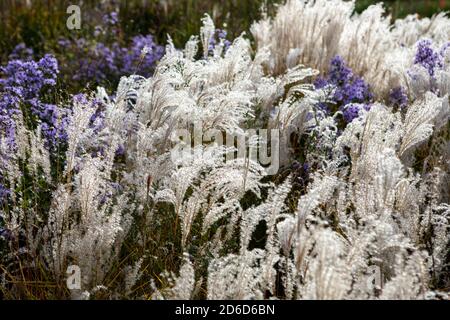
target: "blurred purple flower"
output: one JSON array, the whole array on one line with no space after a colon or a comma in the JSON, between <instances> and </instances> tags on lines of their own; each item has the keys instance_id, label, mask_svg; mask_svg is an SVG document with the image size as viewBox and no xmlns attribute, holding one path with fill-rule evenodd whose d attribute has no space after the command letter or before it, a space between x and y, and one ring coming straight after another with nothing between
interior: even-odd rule
<instances>
[{"instance_id":1,"label":"blurred purple flower","mask_svg":"<svg viewBox=\"0 0 450 320\"><path fill-rule=\"evenodd\" d=\"M8 57L9 60L25 60L25 61L34 59L33 58L34 53L33 49L27 47L24 43L21 43L16 46Z\"/></svg>"},{"instance_id":2,"label":"blurred purple flower","mask_svg":"<svg viewBox=\"0 0 450 320\"><path fill-rule=\"evenodd\" d=\"M119 14L117 11L113 11L109 13L104 15L102 19L104 24L108 25L113 26L117 24L118 24L119 20Z\"/></svg>"},{"instance_id":3,"label":"blurred purple flower","mask_svg":"<svg viewBox=\"0 0 450 320\"><path fill-rule=\"evenodd\" d=\"M210 54L212 54L216 46L220 44L221 40L223 40L224 52L226 52L229 48L231 46L231 42L230 41L226 39L227 35L227 31L223 29L216 29L215 33L211 38L209 44L208 50Z\"/></svg>"},{"instance_id":4,"label":"blurred purple flower","mask_svg":"<svg viewBox=\"0 0 450 320\"><path fill-rule=\"evenodd\" d=\"M389 101L391 105L396 106L403 108L407 106L408 102L408 97L404 88L400 87L396 87L396 88L391 89L389 96Z\"/></svg>"},{"instance_id":5,"label":"blurred purple flower","mask_svg":"<svg viewBox=\"0 0 450 320\"><path fill-rule=\"evenodd\" d=\"M164 55L164 47L157 45L154 41L153 36L149 35L145 36L139 35L132 38L131 43L129 47L122 47L117 41L108 46L103 42L96 43L94 47L90 46L83 38L72 44L73 48L71 50L75 52L80 52L76 69L72 78L77 81L84 81L88 82L92 81L97 82L117 80L122 76L127 75L136 74L148 77L152 75L157 61ZM142 54L144 47L148 52L144 55ZM63 68L72 69L72 66L66 65Z\"/></svg>"},{"instance_id":6,"label":"blurred purple flower","mask_svg":"<svg viewBox=\"0 0 450 320\"><path fill-rule=\"evenodd\" d=\"M119 55L120 59L119 63L121 66L120 72L125 75L137 74L148 78L153 72L156 62L163 56L164 50L163 46L158 46L154 41L153 36L149 35L145 36L140 35L133 37L131 47L126 49L122 48L116 51L120 53ZM144 47L147 52L145 55L142 54Z\"/></svg>"}]
</instances>

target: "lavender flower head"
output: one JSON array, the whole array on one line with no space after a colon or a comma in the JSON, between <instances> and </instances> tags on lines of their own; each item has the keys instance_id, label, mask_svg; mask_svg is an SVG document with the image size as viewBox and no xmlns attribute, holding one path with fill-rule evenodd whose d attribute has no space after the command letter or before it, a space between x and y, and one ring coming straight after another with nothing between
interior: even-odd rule
<instances>
[{"instance_id":1,"label":"lavender flower head","mask_svg":"<svg viewBox=\"0 0 450 320\"><path fill-rule=\"evenodd\" d=\"M331 60L330 64L329 77L329 81L333 83L334 84L344 84L350 82L351 82L352 78L353 78L353 74L352 70L345 65L345 62L342 57L338 56L336 56Z\"/></svg>"},{"instance_id":2,"label":"lavender flower head","mask_svg":"<svg viewBox=\"0 0 450 320\"><path fill-rule=\"evenodd\" d=\"M406 72L412 82L411 85L414 89L413 91L420 96L426 91L430 91L438 95L442 94L439 90L437 83L437 72L444 69L450 60L449 50L450 46L450 42L444 44L440 50L436 49L431 40L426 39L418 41L416 46L417 48L414 58L414 65Z\"/></svg>"}]
</instances>

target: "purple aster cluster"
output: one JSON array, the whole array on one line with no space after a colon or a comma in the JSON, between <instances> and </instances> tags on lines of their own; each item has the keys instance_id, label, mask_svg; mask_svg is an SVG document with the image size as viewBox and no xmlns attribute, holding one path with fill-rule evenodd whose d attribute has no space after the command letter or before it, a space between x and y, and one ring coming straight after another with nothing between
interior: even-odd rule
<instances>
[{"instance_id":1,"label":"purple aster cluster","mask_svg":"<svg viewBox=\"0 0 450 320\"><path fill-rule=\"evenodd\" d=\"M430 76L434 76L436 69L442 68L443 64L443 56L439 52L435 51L432 45L433 44L431 40L426 39L418 42L417 45L417 49L414 60L414 64L418 64L424 67L428 72ZM444 50L440 52L445 52Z\"/></svg>"},{"instance_id":2,"label":"purple aster cluster","mask_svg":"<svg viewBox=\"0 0 450 320\"><path fill-rule=\"evenodd\" d=\"M120 77L134 74L148 77L153 74L157 62L164 55L164 47L157 44L152 35L136 35L128 40L124 39L122 30L120 28L118 11L113 11L104 15L102 19L102 25L95 26L94 39L88 38L71 39L63 38L59 39L56 54L59 60L63 83L71 84L73 79L76 90L80 83L100 84L104 86L113 86L119 81ZM35 52L22 43L17 45L9 56L10 61L32 62ZM222 32L217 33L220 39L225 37L226 33Z\"/></svg>"},{"instance_id":3,"label":"purple aster cluster","mask_svg":"<svg viewBox=\"0 0 450 320\"><path fill-rule=\"evenodd\" d=\"M317 78L314 84L317 89L323 88L329 85L335 87L334 95L331 99L339 106L344 115L345 121L350 122L357 117L361 108L368 110L374 97L369 86L362 78L355 75L349 67L347 67L344 61L340 56L336 56L331 61L328 74L324 77ZM323 103L320 108L324 108ZM350 103L351 105L347 107Z\"/></svg>"},{"instance_id":4,"label":"purple aster cluster","mask_svg":"<svg viewBox=\"0 0 450 320\"><path fill-rule=\"evenodd\" d=\"M102 19L104 24L110 26L114 26L118 24L119 20L119 13L116 11L112 11L112 12L105 14Z\"/></svg>"},{"instance_id":5,"label":"purple aster cluster","mask_svg":"<svg viewBox=\"0 0 450 320\"><path fill-rule=\"evenodd\" d=\"M31 60L33 59L34 53L33 49L27 47L24 43L21 43L16 46L8 57L9 60L22 60L26 61Z\"/></svg>"},{"instance_id":6,"label":"purple aster cluster","mask_svg":"<svg viewBox=\"0 0 450 320\"><path fill-rule=\"evenodd\" d=\"M402 87L396 87L392 89L391 88L389 95L389 101L390 105L401 108L401 109L405 108L408 104L408 97L404 88Z\"/></svg>"},{"instance_id":7,"label":"purple aster cluster","mask_svg":"<svg viewBox=\"0 0 450 320\"><path fill-rule=\"evenodd\" d=\"M154 70L156 63L164 54L164 47L157 45L152 35L137 35L131 39L131 44L126 47L121 46L119 42L114 42L108 45L102 42L92 43L82 38L72 42L62 38L59 42L66 50L79 53L75 65L67 63L63 65L64 72L68 74L73 74L72 79L77 81L96 82L100 82L118 80L121 76L135 74L147 77L151 76ZM142 54L145 47L146 53Z\"/></svg>"},{"instance_id":8,"label":"purple aster cluster","mask_svg":"<svg viewBox=\"0 0 450 320\"><path fill-rule=\"evenodd\" d=\"M164 55L164 48L156 44L152 35L139 35L132 38L132 42L130 48L122 49L123 54L120 57L119 65L121 66L121 74L129 75L134 74L140 75L148 78L153 72L156 62Z\"/></svg>"},{"instance_id":9,"label":"purple aster cluster","mask_svg":"<svg viewBox=\"0 0 450 320\"><path fill-rule=\"evenodd\" d=\"M343 112L344 118L348 123L352 121L359 116L360 111L362 110L366 110L366 111L370 110L370 106L369 104L349 103L343 107Z\"/></svg>"},{"instance_id":10,"label":"purple aster cluster","mask_svg":"<svg viewBox=\"0 0 450 320\"><path fill-rule=\"evenodd\" d=\"M229 48L231 46L231 42L230 41L226 39L227 35L227 31L223 29L216 29L215 33L211 38L209 43L209 47L208 49L210 54L212 54L216 46L219 45L222 40L223 40L224 52L226 52Z\"/></svg>"},{"instance_id":11,"label":"purple aster cluster","mask_svg":"<svg viewBox=\"0 0 450 320\"><path fill-rule=\"evenodd\" d=\"M423 67L427 72L430 78L429 87L426 89L439 95L438 89L436 85L436 73L440 70L445 68L446 61L449 57L448 58L448 53L450 46L450 42L444 44L440 50L436 49L431 40L426 39L418 41L416 47L416 52L414 58L414 65ZM422 77L418 73L418 69L414 67L406 71L413 83Z\"/></svg>"},{"instance_id":12,"label":"purple aster cluster","mask_svg":"<svg viewBox=\"0 0 450 320\"><path fill-rule=\"evenodd\" d=\"M48 146L54 146L60 139L64 139L65 114L53 104L45 103L43 97L47 89L55 86L59 70L57 60L51 55L46 55L38 61L30 60L10 60L6 66L0 68L0 130L6 138L10 147L14 147L15 130L14 115L25 112L24 116L30 116L40 125Z\"/></svg>"},{"instance_id":13,"label":"purple aster cluster","mask_svg":"<svg viewBox=\"0 0 450 320\"><path fill-rule=\"evenodd\" d=\"M91 81L102 82L112 75L118 73L118 68L115 63L116 58L113 50L102 43L92 45L82 37L71 43L69 41L70 51L79 53L79 59L76 60L74 66L66 62L62 67L65 74L72 74L72 79L76 81L84 81L88 82Z\"/></svg>"}]
</instances>

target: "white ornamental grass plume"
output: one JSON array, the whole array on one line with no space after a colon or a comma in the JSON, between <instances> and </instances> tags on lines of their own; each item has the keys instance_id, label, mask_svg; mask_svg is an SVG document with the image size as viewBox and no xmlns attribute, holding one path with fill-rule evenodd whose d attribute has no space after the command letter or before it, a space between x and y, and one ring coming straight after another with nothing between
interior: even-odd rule
<instances>
[{"instance_id":1,"label":"white ornamental grass plume","mask_svg":"<svg viewBox=\"0 0 450 320\"><path fill-rule=\"evenodd\" d=\"M6 180L11 190L17 190L17 192L11 192L12 206L0 207L0 213L6 227L11 232L11 236L15 241L14 245L18 245L18 242L21 237L26 237L27 241L27 249L22 248L22 252L29 257L37 257L39 254L38 250L41 239L40 233L35 232L35 226L40 224L44 217L45 213L41 211L35 211L33 207L35 206L34 199L29 197L27 188L24 184L24 171L28 171L28 174L34 181L36 185L39 181L51 184L50 163L50 154L44 146L44 141L39 127L34 131L28 130L25 125L23 115L18 113L15 117L15 144L14 149L9 145L1 141L0 147L1 173L2 178Z\"/></svg>"},{"instance_id":2,"label":"white ornamental grass plume","mask_svg":"<svg viewBox=\"0 0 450 320\"><path fill-rule=\"evenodd\" d=\"M427 290L428 273L427 268L428 270L426 259L422 253L414 253L406 262L402 257L398 257L396 263L396 270L402 270L402 273L397 274L391 281L386 284L380 299L387 299L408 300L420 298L425 298L425 294Z\"/></svg>"},{"instance_id":3,"label":"white ornamental grass plume","mask_svg":"<svg viewBox=\"0 0 450 320\"><path fill-rule=\"evenodd\" d=\"M155 206L161 203L172 204L181 226L181 244L183 248L189 246L192 225L198 216L203 222L203 232L207 232L214 223L225 216L230 219L226 238L231 238L234 226L240 218L242 211L240 201L248 191L260 197L261 179L264 175L264 169L253 160L245 157L223 163L223 156L231 151L212 143L206 148L199 146L187 153L175 153L178 157L174 157L178 129L186 129L195 141L198 128L203 132L213 129L232 134L243 134L244 122L254 117L252 106L262 99L257 96L257 82L262 81L260 61L251 59L249 42L241 37L235 40L223 56L209 56L201 60L193 60L198 40L194 36L187 44L184 52L176 50L170 42L165 55L158 66L153 77L146 79L132 76L121 80L115 100L107 102L103 131L125 143L125 165L120 182L125 194L134 194L135 204L138 214L146 216L146 224L151 225ZM139 243L144 246L147 236L141 233Z\"/></svg>"},{"instance_id":4,"label":"white ornamental grass plume","mask_svg":"<svg viewBox=\"0 0 450 320\"><path fill-rule=\"evenodd\" d=\"M171 275L167 276L168 280L170 283L169 287L163 290L158 290L154 293L152 298L155 300L159 299L180 300L187 300L191 299L193 294L195 290L195 280L194 269L191 261L190 260L189 255L185 253L184 256L183 263L179 271L179 276Z\"/></svg>"},{"instance_id":5,"label":"white ornamental grass plume","mask_svg":"<svg viewBox=\"0 0 450 320\"><path fill-rule=\"evenodd\" d=\"M415 121L422 122L418 120L421 116L414 115L416 108L412 105L408 115L401 124L398 118L388 118L389 113L385 108L373 109L367 113L363 124L356 121L349 126L338 140L338 144L344 142L346 138L346 133L357 134L361 142L351 147L352 161L351 189L354 194L351 201L356 210L355 215L366 220L369 216L378 217L386 222L378 223L375 236L375 243L381 241L376 250L387 276L401 271L393 271L398 267L388 262L394 261L395 256L402 253L388 248L405 248L417 250L423 248L421 242L432 224L423 224L426 213L430 214L436 204L426 201L427 197L420 185L425 186L426 180L422 181L420 175L412 175L412 169L407 167L412 163L406 156L401 163L402 146L409 141L417 141L411 145L416 145L430 137L430 133L418 134L422 131L421 126L414 126ZM433 107L439 109L434 113L430 110L431 116L438 114L441 107L446 105L446 99L440 100L429 92L427 100L417 103L428 104L419 108ZM434 218L448 226L448 222L439 212L435 211ZM441 244L440 235L436 234L433 241ZM376 120L375 114L384 115L383 119ZM390 236L383 236L389 230ZM417 139L412 138L416 135L422 137ZM439 194L438 190L430 193ZM384 135L377 136L378 131ZM380 245L388 240L388 244ZM433 125L429 128L433 132ZM358 133L354 130L359 127ZM414 131L406 128L414 128ZM385 227L380 229L384 223ZM446 232L448 238L448 228Z\"/></svg>"},{"instance_id":6,"label":"white ornamental grass plume","mask_svg":"<svg viewBox=\"0 0 450 320\"><path fill-rule=\"evenodd\" d=\"M72 113L69 117L69 125L67 129L68 135L68 148L66 156L67 160L64 172L66 174L70 173L76 165L77 161L77 149L82 148L83 146L83 142L87 141L91 138L93 134L92 130L89 126L89 121L96 110L86 103L76 102L73 107Z\"/></svg>"},{"instance_id":7,"label":"white ornamental grass plume","mask_svg":"<svg viewBox=\"0 0 450 320\"><path fill-rule=\"evenodd\" d=\"M102 192L106 192L105 179L109 179L109 172L101 172L103 165L100 161L93 159L89 159L82 170L75 177L76 192L75 198L80 209L80 225L72 232L68 232L66 241L71 244L69 250L75 261L83 271L83 284L88 285L92 288L97 285L102 284L108 268L112 263L111 261L118 252L114 252L115 242L119 239L118 234L124 231L121 223L122 215L125 211L126 201L122 198L117 199L118 202L116 206L107 200L102 206L100 196Z\"/></svg>"},{"instance_id":8,"label":"white ornamental grass plume","mask_svg":"<svg viewBox=\"0 0 450 320\"><path fill-rule=\"evenodd\" d=\"M390 89L400 85L405 85L404 80L407 70L412 66L410 61L417 42L422 39L433 39L439 48L447 42L450 28L450 20L444 13L428 18L420 19L416 16L409 16L404 19L396 20L391 25L390 16L384 16L385 11L381 3L370 6L360 14L354 13L354 1L332 0L289 0L279 7L274 18L265 17L252 25L251 32L255 38L258 50L269 50L269 59L265 65L268 73L278 75L298 64L302 64L317 69L322 73L326 73L332 56L340 55L352 70L367 81L379 99L387 99Z\"/></svg>"},{"instance_id":9,"label":"white ornamental grass plume","mask_svg":"<svg viewBox=\"0 0 450 320\"><path fill-rule=\"evenodd\" d=\"M393 22L392 34L396 42L407 47L412 47L421 39L433 39L439 46L445 44L449 39L450 28L449 19L445 12L442 12L434 15L430 18L425 17L419 18L418 14L409 15L402 19L398 19Z\"/></svg>"},{"instance_id":10,"label":"white ornamental grass plume","mask_svg":"<svg viewBox=\"0 0 450 320\"><path fill-rule=\"evenodd\" d=\"M399 155L401 157L406 157L411 151L411 149L416 148L425 141L432 135L434 130L439 131L441 127L445 126L450 118L450 112L448 96L444 96L443 98L439 98L431 92L427 92L422 100L418 100L409 107L406 114L402 130L403 132L403 140L400 146Z\"/></svg>"},{"instance_id":11,"label":"white ornamental grass plume","mask_svg":"<svg viewBox=\"0 0 450 320\"><path fill-rule=\"evenodd\" d=\"M396 45L390 33L390 16L384 17L384 9L381 3L370 6L360 14L353 14L349 20L345 25L338 47L338 53L355 73L361 75L369 83L373 86L374 93L379 97L383 97L393 85L390 68L386 61L386 54L394 50Z\"/></svg>"},{"instance_id":12,"label":"white ornamental grass plume","mask_svg":"<svg viewBox=\"0 0 450 320\"><path fill-rule=\"evenodd\" d=\"M261 267L264 251L260 249L254 249L250 251L247 250L239 255L232 254L213 260L208 267L208 280L207 284L208 290L208 299L264 299L263 291L261 287L263 271Z\"/></svg>"},{"instance_id":13,"label":"white ornamental grass plume","mask_svg":"<svg viewBox=\"0 0 450 320\"><path fill-rule=\"evenodd\" d=\"M272 19L268 17L252 25L251 31L256 41L258 49L269 48L270 56L267 66L270 73L276 75L282 74L289 67L299 64L303 64L325 72L332 57L338 53L338 47L342 32L353 11L354 3L338 0L320 0L314 1L288 0L285 5L279 6L276 16Z\"/></svg>"},{"instance_id":14,"label":"white ornamental grass plume","mask_svg":"<svg viewBox=\"0 0 450 320\"><path fill-rule=\"evenodd\" d=\"M47 240L44 248L45 258L49 264L53 266L54 277L60 280L70 261L79 266L82 271L82 287L84 291L89 292L99 286L108 289L104 284L105 279L112 266L116 263L120 248L129 226L129 217L126 212L132 211L131 207L124 195L118 197L113 200L111 196L115 193L111 183L114 157L118 144L117 140L113 138L102 157L94 157L86 155L82 157L73 157L76 161L74 165L78 169L72 175L72 180L65 185L61 185L54 193L53 203L50 211L47 226L44 230L43 237ZM74 148L69 147L67 151L69 155ZM82 109L74 112L84 112Z\"/></svg>"},{"instance_id":15,"label":"white ornamental grass plume","mask_svg":"<svg viewBox=\"0 0 450 320\"><path fill-rule=\"evenodd\" d=\"M318 229L313 234L314 242L314 246L310 254L315 257L309 261L304 280L305 284L299 287L300 297L304 299L324 300L337 299L343 299L350 289L352 280L345 260L342 258L345 248L342 237L327 229L322 230Z\"/></svg>"}]
</instances>

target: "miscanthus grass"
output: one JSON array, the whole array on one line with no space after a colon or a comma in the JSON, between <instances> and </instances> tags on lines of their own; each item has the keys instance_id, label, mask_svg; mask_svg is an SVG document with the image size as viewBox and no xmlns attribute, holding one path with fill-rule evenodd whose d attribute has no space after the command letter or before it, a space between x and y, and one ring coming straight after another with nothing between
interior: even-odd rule
<instances>
[{"instance_id":1,"label":"miscanthus grass","mask_svg":"<svg viewBox=\"0 0 450 320\"><path fill-rule=\"evenodd\" d=\"M135 74L122 77L115 93L108 95L101 86L92 94L74 97L69 104L48 107L42 100L45 89L52 86L45 62L2 68L1 95L0 183L1 291L4 298L143 299L430 299L449 297L450 146L449 103L450 83L450 19L442 13L428 20L411 16L391 23L378 4L359 14L353 13L354 3L339 0L287 1L273 18L254 22L251 32L257 43L253 47L245 32L228 44L206 14L198 36L192 36L183 48L176 48L169 38L165 53L149 78ZM42 86L25 98L18 83L7 82L8 69L20 67L20 82L37 83L26 74L30 67L40 71ZM250 155L252 148L267 144L278 158L278 172L268 172L268 167ZM80 269L80 288L71 290L66 284L68 266ZM240 152L237 142L220 143L231 134L246 142L250 152ZM271 130L278 135L255 136L253 130ZM199 141L199 135L206 132L216 133ZM48 109L62 116L48 117ZM271 143L279 136L279 147Z\"/></svg>"}]
</instances>

